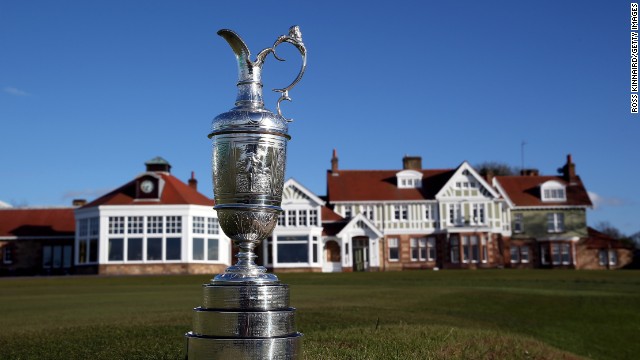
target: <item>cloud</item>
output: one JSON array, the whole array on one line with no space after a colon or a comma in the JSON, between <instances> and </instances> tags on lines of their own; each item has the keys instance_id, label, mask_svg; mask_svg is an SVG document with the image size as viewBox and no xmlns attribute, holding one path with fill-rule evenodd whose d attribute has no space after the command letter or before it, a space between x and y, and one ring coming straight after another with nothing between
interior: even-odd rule
<instances>
[{"instance_id":1,"label":"cloud","mask_svg":"<svg viewBox=\"0 0 640 360\"><path fill-rule=\"evenodd\" d=\"M595 209L599 209L603 207L616 207L621 206L628 205L628 202L623 199L614 197L605 197L598 194L594 192L588 191L588 195L592 202Z\"/></svg>"},{"instance_id":2,"label":"cloud","mask_svg":"<svg viewBox=\"0 0 640 360\"><path fill-rule=\"evenodd\" d=\"M31 95L27 92L13 87L8 86L3 88L3 91L8 94L16 96L29 96Z\"/></svg>"}]
</instances>

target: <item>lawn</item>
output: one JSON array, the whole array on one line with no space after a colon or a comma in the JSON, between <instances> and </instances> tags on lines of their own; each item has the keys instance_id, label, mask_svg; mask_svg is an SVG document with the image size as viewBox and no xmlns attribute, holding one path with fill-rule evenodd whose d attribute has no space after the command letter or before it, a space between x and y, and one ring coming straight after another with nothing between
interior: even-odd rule
<instances>
[{"instance_id":1,"label":"lawn","mask_svg":"<svg viewBox=\"0 0 640 360\"><path fill-rule=\"evenodd\" d=\"M298 330L305 334L304 347L305 359L577 359L583 358L604 359L637 358L640 351L640 271L522 271L512 270L450 271L414 271L387 273L279 274L280 280L291 285L292 305L298 309L297 320ZM200 284L207 282L210 276L156 276L152 277L90 277L8 278L0 279L0 359L180 359L183 355L184 340L182 335L191 328L191 309L199 304L201 296Z\"/></svg>"}]
</instances>

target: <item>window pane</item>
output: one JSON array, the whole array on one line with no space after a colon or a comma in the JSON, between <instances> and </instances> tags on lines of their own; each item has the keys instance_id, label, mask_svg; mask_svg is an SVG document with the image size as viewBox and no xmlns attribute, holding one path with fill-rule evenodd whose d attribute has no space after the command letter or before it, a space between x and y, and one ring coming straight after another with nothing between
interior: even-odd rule
<instances>
[{"instance_id":1,"label":"window pane","mask_svg":"<svg viewBox=\"0 0 640 360\"><path fill-rule=\"evenodd\" d=\"M599 265L605 266L606 264L607 266L607 250L600 250L599 253Z\"/></svg>"},{"instance_id":2,"label":"window pane","mask_svg":"<svg viewBox=\"0 0 640 360\"><path fill-rule=\"evenodd\" d=\"M202 234L204 234L205 229L204 228L204 224L205 218L201 216L194 216L193 219L193 233Z\"/></svg>"},{"instance_id":3,"label":"window pane","mask_svg":"<svg viewBox=\"0 0 640 360\"><path fill-rule=\"evenodd\" d=\"M317 243L313 243L312 246L312 261L315 263L319 262L318 261L318 247Z\"/></svg>"},{"instance_id":4,"label":"window pane","mask_svg":"<svg viewBox=\"0 0 640 360\"><path fill-rule=\"evenodd\" d=\"M167 238L166 241L166 260L180 260L181 258L181 238Z\"/></svg>"},{"instance_id":5,"label":"window pane","mask_svg":"<svg viewBox=\"0 0 640 360\"><path fill-rule=\"evenodd\" d=\"M308 244L286 243L278 243L278 263L304 263L308 262Z\"/></svg>"},{"instance_id":6,"label":"window pane","mask_svg":"<svg viewBox=\"0 0 640 360\"><path fill-rule=\"evenodd\" d=\"M89 241L89 262L97 262L98 260L98 239L96 238L91 238Z\"/></svg>"},{"instance_id":7,"label":"window pane","mask_svg":"<svg viewBox=\"0 0 640 360\"><path fill-rule=\"evenodd\" d=\"M511 246L510 249L511 261L512 263L516 263L520 261L519 256L519 250L517 246Z\"/></svg>"},{"instance_id":8,"label":"window pane","mask_svg":"<svg viewBox=\"0 0 640 360\"><path fill-rule=\"evenodd\" d=\"M208 234L219 234L219 220L216 218L208 218L207 223L208 230Z\"/></svg>"},{"instance_id":9,"label":"window pane","mask_svg":"<svg viewBox=\"0 0 640 360\"><path fill-rule=\"evenodd\" d=\"M51 257L52 251L51 246L43 246L43 260L42 264L43 268L50 268L51 266Z\"/></svg>"},{"instance_id":10,"label":"window pane","mask_svg":"<svg viewBox=\"0 0 640 360\"><path fill-rule=\"evenodd\" d=\"M560 244L552 244L552 252L553 264L559 264L561 263Z\"/></svg>"},{"instance_id":11,"label":"window pane","mask_svg":"<svg viewBox=\"0 0 640 360\"><path fill-rule=\"evenodd\" d=\"M219 260L218 243L218 239L208 239L207 256L207 260L211 261L218 260Z\"/></svg>"},{"instance_id":12,"label":"window pane","mask_svg":"<svg viewBox=\"0 0 640 360\"><path fill-rule=\"evenodd\" d=\"M87 243L85 239L81 239L79 242L79 263L82 264L87 262Z\"/></svg>"},{"instance_id":13,"label":"window pane","mask_svg":"<svg viewBox=\"0 0 640 360\"><path fill-rule=\"evenodd\" d=\"M118 239L109 239L109 243L108 258L109 261L122 261L124 257L123 254L124 239L120 238Z\"/></svg>"},{"instance_id":14,"label":"window pane","mask_svg":"<svg viewBox=\"0 0 640 360\"><path fill-rule=\"evenodd\" d=\"M609 251L609 264L612 265L617 265L617 259L618 261L617 253L615 249L613 249Z\"/></svg>"},{"instance_id":15,"label":"window pane","mask_svg":"<svg viewBox=\"0 0 640 360\"><path fill-rule=\"evenodd\" d=\"M204 260L204 238L193 238L193 252L192 256L193 260Z\"/></svg>"},{"instance_id":16,"label":"window pane","mask_svg":"<svg viewBox=\"0 0 640 360\"><path fill-rule=\"evenodd\" d=\"M54 246L53 249L53 268L60 268L62 264L62 246Z\"/></svg>"},{"instance_id":17,"label":"window pane","mask_svg":"<svg viewBox=\"0 0 640 360\"><path fill-rule=\"evenodd\" d=\"M529 260L529 250L528 246L522 246L520 249L521 261L524 262L528 262Z\"/></svg>"},{"instance_id":18,"label":"window pane","mask_svg":"<svg viewBox=\"0 0 640 360\"><path fill-rule=\"evenodd\" d=\"M71 267L72 251L72 246L68 245L67 245L63 247L63 268L67 269Z\"/></svg>"},{"instance_id":19,"label":"window pane","mask_svg":"<svg viewBox=\"0 0 640 360\"><path fill-rule=\"evenodd\" d=\"M148 238L147 241L147 260L162 260L162 238Z\"/></svg>"},{"instance_id":20,"label":"window pane","mask_svg":"<svg viewBox=\"0 0 640 360\"><path fill-rule=\"evenodd\" d=\"M137 261L142 260L142 253L143 249L142 242L142 238L131 238L127 239L127 260L132 261Z\"/></svg>"}]
</instances>

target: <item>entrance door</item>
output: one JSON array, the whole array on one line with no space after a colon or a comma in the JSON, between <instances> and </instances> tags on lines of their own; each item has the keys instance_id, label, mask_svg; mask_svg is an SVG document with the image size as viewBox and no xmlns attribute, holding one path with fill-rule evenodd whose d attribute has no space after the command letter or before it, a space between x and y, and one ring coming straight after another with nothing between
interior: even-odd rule
<instances>
[{"instance_id":1,"label":"entrance door","mask_svg":"<svg viewBox=\"0 0 640 360\"><path fill-rule=\"evenodd\" d=\"M364 271L368 270L369 265L368 260L368 254L369 246L368 248L369 238L367 237L355 237L352 239L353 249L353 271Z\"/></svg>"},{"instance_id":2,"label":"entrance door","mask_svg":"<svg viewBox=\"0 0 640 360\"><path fill-rule=\"evenodd\" d=\"M327 241L324 247L325 257L323 265L323 272L336 272L341 271L341 264L340 247L336 241L331 240Z\"/></svg>"}]
</instances>

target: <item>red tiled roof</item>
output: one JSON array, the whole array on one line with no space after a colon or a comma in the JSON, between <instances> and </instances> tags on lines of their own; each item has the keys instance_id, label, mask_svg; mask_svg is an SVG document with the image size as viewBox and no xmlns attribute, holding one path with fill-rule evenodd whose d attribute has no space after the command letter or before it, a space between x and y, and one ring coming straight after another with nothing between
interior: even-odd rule
<instances>
[{"instance_id":1,"label":"red tiled roof","mask_svg":"<svg viewBox=\"0 0 640 360\"><path fill-rule=\"evenodd\" d=\"M74 208L52 208L32 209L27 208L23 209L0 209L0 236L12 236L25 237L36 236L40 237L45 236L66 236L73 237L75 232Z\"/></svg>"},{"instance_id":2,"label":"red tiled roof","mask_svg":"<svg viewBox=\"0 0 640 360\"><path fill-rule=\"evenodd\" d=\"M330 202L343 201L373 201L396 200L413 200L434 199L436 194L446 183L454 173L456 169L440 169L436 170L418 170L423 174L422 183L422 188L400 189L397 185L396 173L403 170L340 170L336 176L330 171L327 172L327 184L328 192L327 196Z\"/></svg>"},{"instance_id":3,"label":"red tiled roof","mask_svg":"<svg viewBox=\"0 0 640 360\"><path fill-rule=\"evenodd\" d=\"M616 248L616 249L621 248L632 249L633 245L624 241L616 239L608 235L598 231L590 227L587 227L588 233L588 237L584 243L589 248L593 249Z\"/></svg>"},{"instance_id":4,"label":"red tiled roof","mask_svg":"<svg viewBox=\"0 0 640 360\"><path fill-rule=\"evenodd\" d=\"M332 222L339 221L343 220L343 217L336 213L332 210L326 206L322 206L321 209L321 217L323 222Z\"/></svg>"},{"instance_id":5,"label":"red tiled roof","mask_svg":"<svg viewBox=\"0 0 640 360\"><path fill-rule=\"evenodd\" d=\"M567 183L562 176L497 176L496 179L510 200L517 206L580 206L591 206L592 204L585 188L580 178L576 176L575 182L571 184ZM551 180L556 181L566 186L566 196L567 200L563 202L557 202L541 201L540 185Z\"/></svg>"},{"instance_id":6,"label":"red tiled roof","mask_svg":"<svg viewBox=\"0 0 640 360\"><path fill-rule=\"evenodd\" d=\"M136 193L136 181L135 179L105 195L83 206L83 208L105 205L160 205L169 205L186 204L212 206L214 205L214 200L208 198L192 188L172 175L165 173L155 173L164 179L165 184L159 201L135 201Z\"/></svg>"}]
</instances>

